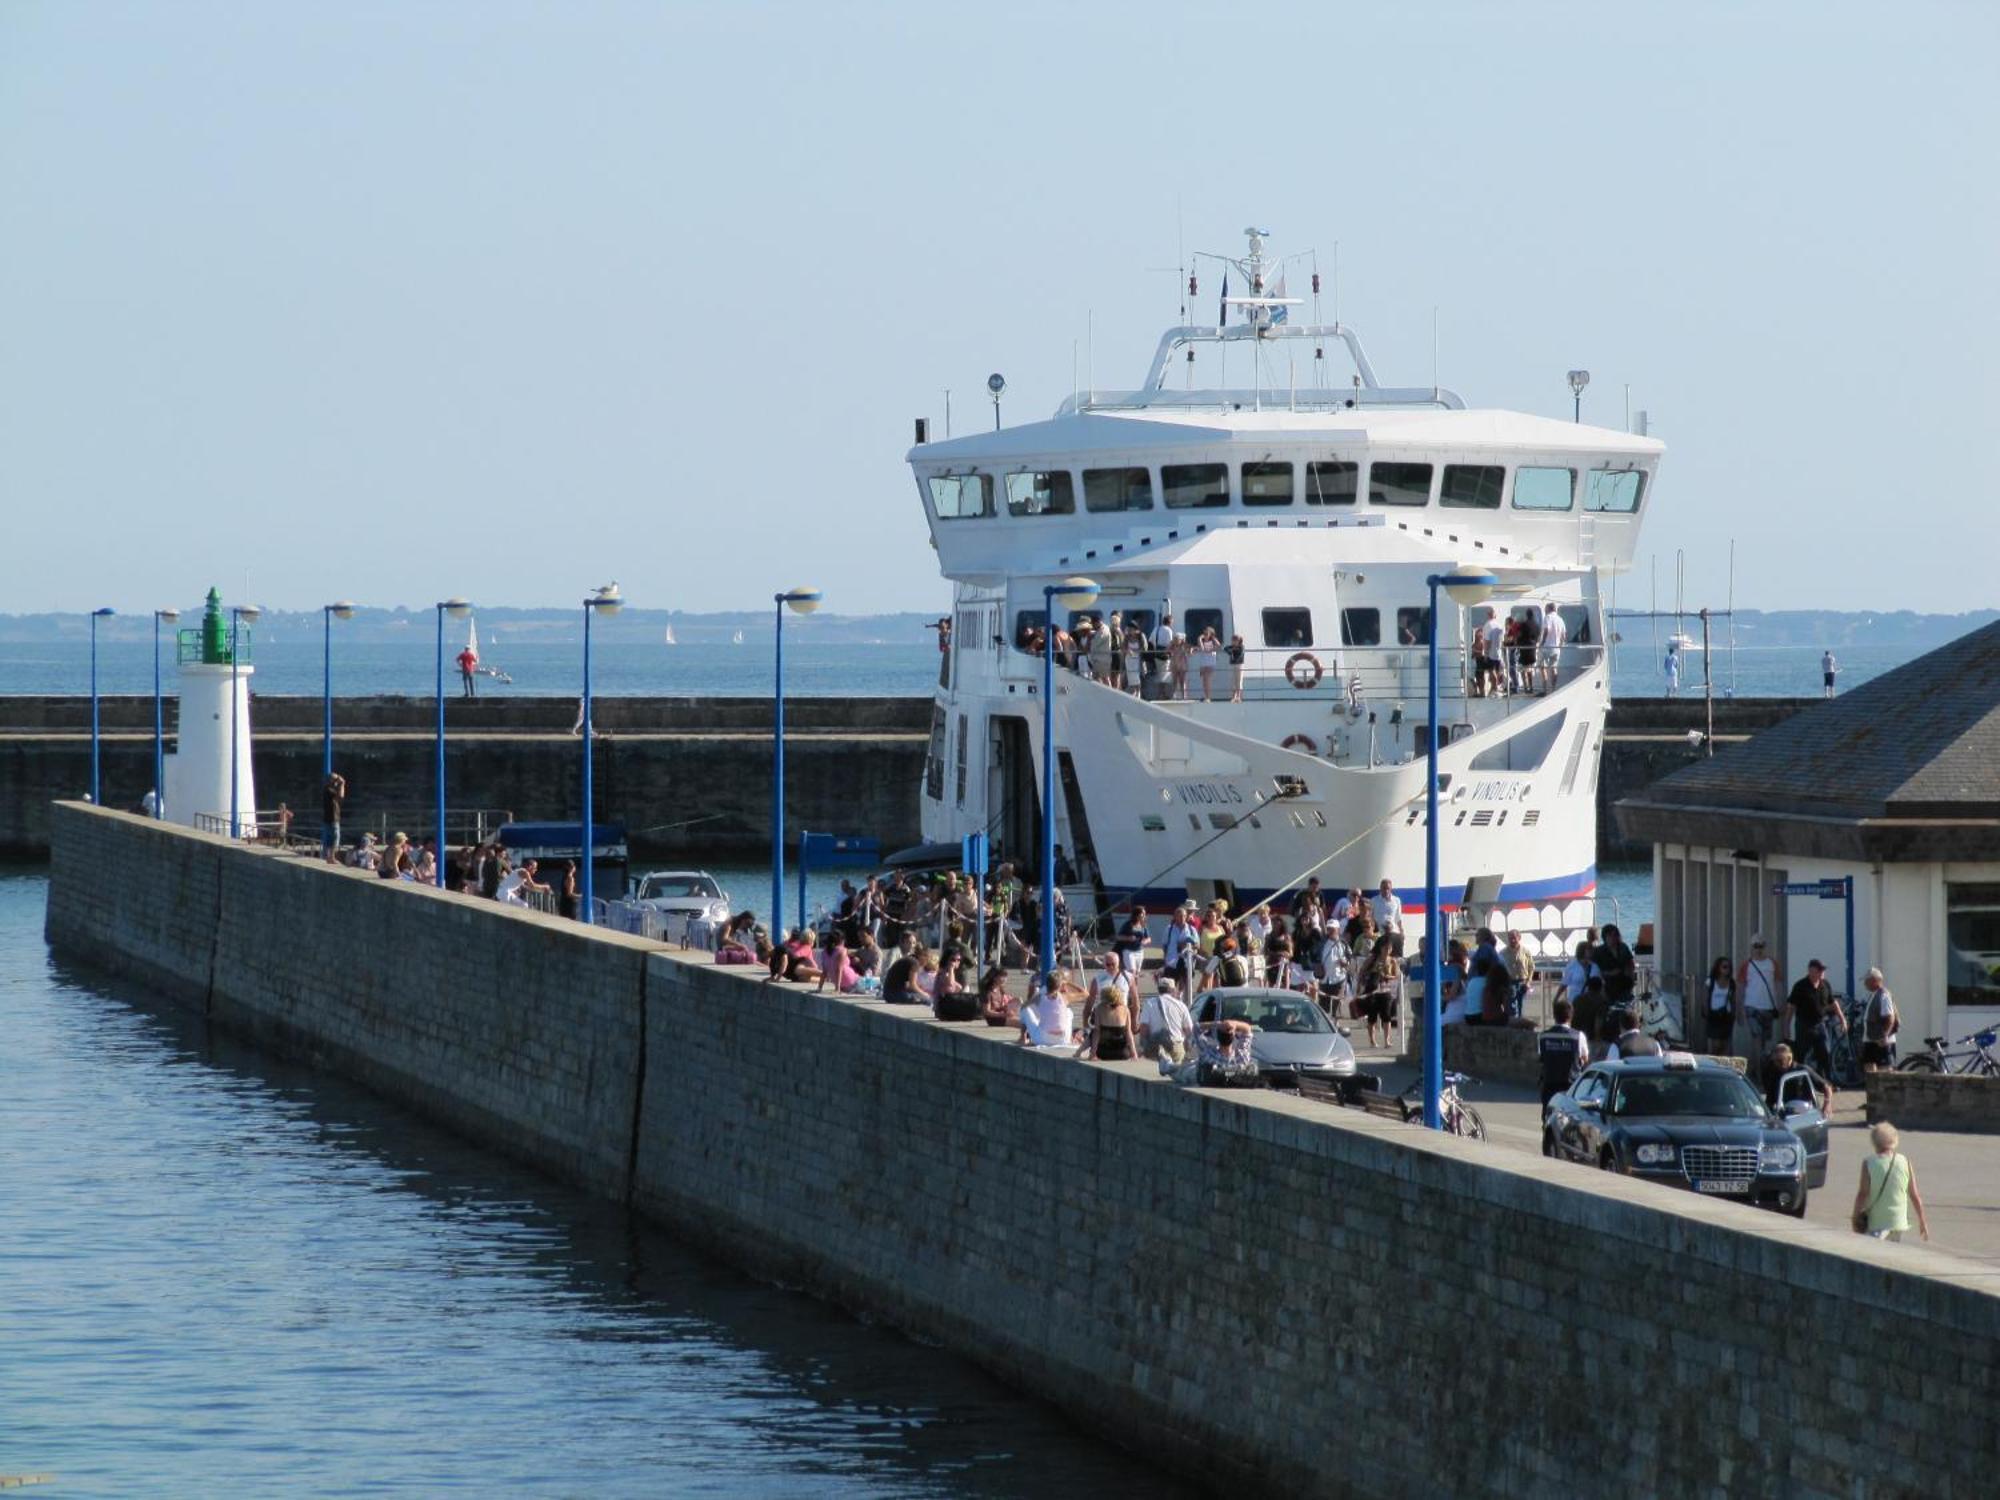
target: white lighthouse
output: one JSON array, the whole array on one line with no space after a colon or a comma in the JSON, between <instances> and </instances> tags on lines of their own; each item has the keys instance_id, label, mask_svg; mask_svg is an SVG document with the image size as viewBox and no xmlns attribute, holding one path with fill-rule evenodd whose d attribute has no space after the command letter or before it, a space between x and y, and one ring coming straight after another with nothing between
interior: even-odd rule
<instances>
[{"instance_id":1,"label":"white lighthouse","mask_svg":"<svg viewBox=\"0 0 2000 1500\"><path fill-rule=\"evenodd\" d=\"M243 628L260 614L254 606L238 606L233 622L225 617L218 591L210 589L200 627L179 633L179 722L176 752L165 759L166 817L185 826L228 831L233 809L236 837L254 836L256 806L249 707L251 677L249 632Z\"/></svg>"}]
</instances>

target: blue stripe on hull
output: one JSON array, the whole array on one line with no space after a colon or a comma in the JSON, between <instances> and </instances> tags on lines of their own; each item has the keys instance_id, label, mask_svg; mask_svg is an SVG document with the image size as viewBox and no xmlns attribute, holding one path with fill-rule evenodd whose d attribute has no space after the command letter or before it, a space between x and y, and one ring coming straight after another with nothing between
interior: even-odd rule
<instances>
[{"instance_id":1,"label":"blue stripe on hull","mask_svg":"<svg viewBox=\"0 0 2000 1500\"><path fill-rule=\"evenodd\" d=\"M1546 879L1505 884L1493 906L1508 907L1557 903L1593 897L1597 882L1594 864L1579 872ZM1174 909L1188 897L1185 888L1155 887L1138 892L1131 899L1153 911ZM1423 887L1396 888L1406 913L1420 915L1425 912ZM1236 890L1236 910L1247 909L1271 898L1273 891L1238 886ZM1448 899L1440 904L1445 911L1456 911L1461 903ZM1363 894L1374 895L1375 887L1367 887ZM1329 889L1330 900L1341 892Z\"/></svg>"}]
</instances>

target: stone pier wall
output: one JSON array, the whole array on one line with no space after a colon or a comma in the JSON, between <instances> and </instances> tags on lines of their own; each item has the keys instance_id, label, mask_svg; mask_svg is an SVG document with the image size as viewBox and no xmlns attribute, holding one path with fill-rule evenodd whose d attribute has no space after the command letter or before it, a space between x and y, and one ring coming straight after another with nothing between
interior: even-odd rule
<instances>
[{"instance_id":1,"label":"stone pier wall","mask_svg":"<svg viewBox=\"0 0 2000 1500\"><path fill-rule=\"evenodd\" d=\"M755 1270L817 1291L963 1353L1151 1458L1225 1488L1284 1495L1465 1494L1941 1495L1986 1493L2000 1457L2000 1272L1911 1245L1888 1245L1275 1094L1181 1091L1136 1065L1099 1066L1025 1052L985 1026L944 1026L867 1003L791 990L690 957L471 899L358 876L69 803L57 808L48 934L64 955L135 973L206 1009L214 1022L348 1073L486 1143L600 1191Z\"/></svg>"}]
</instances>

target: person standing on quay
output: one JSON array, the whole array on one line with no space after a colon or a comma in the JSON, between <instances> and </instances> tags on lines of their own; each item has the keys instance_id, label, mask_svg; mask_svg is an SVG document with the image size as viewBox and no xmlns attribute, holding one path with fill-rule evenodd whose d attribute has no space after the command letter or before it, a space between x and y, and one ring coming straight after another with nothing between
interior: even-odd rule
<instances>
[{"instance_id":1,"label":"person standing on quay","mask_svg":"<svg viewBox=\"0 0 2000 1500\"><path fill-rule=\"evenodd\" d=\"M1836 658L1829 647L1822 655L1823 693L1826 698L1833 698L1836 694L1836 680L1839 668Z\"/></svg>"},{"instance_id":2,"label":"person standing on quay","mask_svg":"<svg viewBox=\"0 0 2000 1500\"><path fill-rule=\"evenodd\" d=\"M1815 957L1808 962L1806 975L1792 986L1786 1001L1783 1029L1790 1032L1792 1049L1797 1057L1816 1068L1823 1075L1831 1075L1829 1028L1845 1028L1845 1019L1825 978L1825 965Z\"/></svg>"},{"instance_id":3,"label":"person standing on quay","mask_svg":"<svg viewBox=\"0 0 2000 1500\"><path fill-rule=\"evenodd\" d=\"M476 678L479 658L473 647L469 644L456 656L456 662L461 673L463 697L467 699L476 698Z\"/></svg>"},{"instance_id":4,"label":"person standing on quay","mask_svg":"<svg viewBox=\"0 0 2000 1500\"><path fill-rule=\"evenodd\" d=\"M347 794L347 785L341 773L331 772L325 780L322 793L322 840L324 857L329 862L334 861L341 841L341 824L344 801Z\"/></svg>"},{"instance_id":5,"label":"person standing on quay","mask_svg":"<svg viewBox=\"0 0 2000 1500\"><path fill-rule=\"evenodd\" d=\"M1572 1002L1565 996L1557 998L1552 1007L1554 1022L1550 1027L1537 1034L1537 1047L1540 1098L1543 1110L1553 1096L1569 1089L1589 1064L1591 1053L1590 1045L1584 1034L1570 1024L1573 1013Z\"/></svg>"}]
</instances>

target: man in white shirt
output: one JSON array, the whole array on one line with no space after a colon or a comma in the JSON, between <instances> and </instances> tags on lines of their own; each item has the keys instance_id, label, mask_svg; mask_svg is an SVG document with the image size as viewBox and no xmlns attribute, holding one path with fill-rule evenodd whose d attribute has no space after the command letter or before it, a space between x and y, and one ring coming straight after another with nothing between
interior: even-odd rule
<instances>
[{"instance_id":1,"label":"man in white shirt","mask_svg":"<svg viewBox=\"0 0 2000 1500\"><path fill-rule=\"evenodd\" d=\"M1482 693L1499 692L1505 680L1502 656L1504 629L1497 608L1489 608L1477 634L1480 660L1478 666L1479 689Z\"/></svg>"},{"instance_id":2,"label":"man in white shirt","mask_svg":"<svg viewBox=\"0 0 2000 1500\"><path fill-rule=\"evenodd\" d=\"M1539 670L1544 692L1553 691L1557 684L1561 651L1566 639L1566 625L1559 611L1553 605L1545 608L1542 634L1539 647Z\"/></svg>"},{"instance_id":3,"label":"man in white shirt","mask_svg":"<svg viewBox=\"0 0 2000 1500\"><path fill-rule=\"evenodd\" d=\"M1829 649L1823 653L1822 664L1824 697L1831 698L1835 696L1835 687L1838 665L1834 654Z\"/></svg>"},{"instance_id":4,"label":"man in white shirt","mask_svg":"<svg viewBox=\"0 0 2000 1500\"><path fill-rule=\"evenodd\" d=\"M1140 1050L1142 1056L1161 1060L1163 1065L1185 1063L1195 1030L1191 1012L1179 995L1176 981L1163 976L1158 982L1157 993L1144 1001L1139 1022Z\"/></svg>"},{"instance_id":5,"label":"man in white shirt","mask_svg":"<svg viewBox=\"0 0 2000 1500\"><path fill-rule=\"evenodd\" d=\"M1372 898L1371 905L1376 926L1379 932L1395 934L1399 940L1398 951L1403 930L1402 913L1402 904L1395 892L1391 880L1386 877L1381 880L1377 894Z\"/></svg>"}]
</instances>

